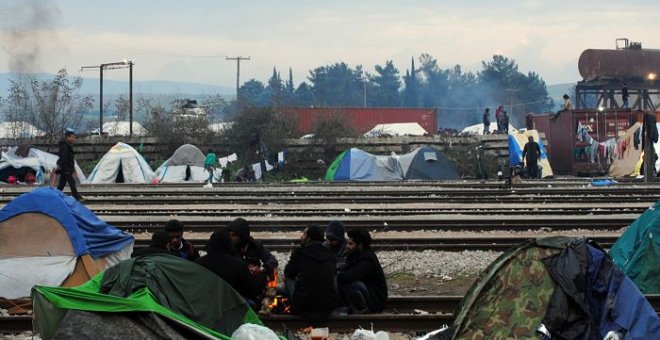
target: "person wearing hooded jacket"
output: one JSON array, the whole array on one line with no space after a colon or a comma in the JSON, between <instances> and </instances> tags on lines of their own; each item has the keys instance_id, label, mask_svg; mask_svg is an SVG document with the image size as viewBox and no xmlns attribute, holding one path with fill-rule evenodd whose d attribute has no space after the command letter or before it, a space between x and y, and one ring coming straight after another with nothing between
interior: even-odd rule
<instances>
[{"instance_id":1,"label":"person wearing hooded jacket","mask_svg":"<svg viewBox=\"0 0 660 340\"><path fill-rule=\"evenodd\" d=\"M324 236L323 229L319 226L309 226L304 231L301 237L301 247L294 250L284 270L287 286L291 300L292 313L308 319L312 324L325 322L336 306L337 294L335 279L336 269L335 254L322 244Z\"/></svg>"},{"instance_id":2,"label":"person wearing hooded jacket","mask_svg":"<svg viewBox=\"0 0 660 340\"><path fill-rule=\"evenodd\" d=\"M239 256L248 267L254 281L256 281L259 287L259 291L265 290L267 282L274 278L278 265L277 259L265 248L261 242L253 239L250 235L250 230L248 222L242 218L237 218L228 225L229 234Z\"/></svg>"},{"instance_id":3,"label":"person wearing hooded jacket","mask_svg":"<svg viewBox=\"0 0 660 340\"><path fill-rule=\"evenodd\" d=\"M355 229L348 232L348 247L347 269L338 275L339 292L342 299L350 309L352 314L379 313L385 309L388 295L386 280L383 270L377 257L371 248L371 237L367 231L360 229Z\"/></svg>"},{"instance_id":4,"label":"person wearing hooded jacket","mask_svg":"<svg viewBox=\"0 0 660 340\"><path fill-rule=\"evenodd\" d=\"M207 254L196 260L195 262L213 272L225 281L249 302L255 303L258 294L256 288L246 264L238 257L235 248L232 243L228 230L223 228L213 233L210 238L207 244Z\"/></svg>"},{"instance_id":5,"label":"person wearing hooded jacket","mask_svg":"<svg viewBox=\"0 0 660 340\"><path fill-rule=\"evenodd\" d=\"M325 241L324 245L335 254L335 259L338 273L343 271L346 267L347 247L346 248L345 229L343 223L339 221L331 221L326 228L325 233Z\"/></svg>"}]
</instances>

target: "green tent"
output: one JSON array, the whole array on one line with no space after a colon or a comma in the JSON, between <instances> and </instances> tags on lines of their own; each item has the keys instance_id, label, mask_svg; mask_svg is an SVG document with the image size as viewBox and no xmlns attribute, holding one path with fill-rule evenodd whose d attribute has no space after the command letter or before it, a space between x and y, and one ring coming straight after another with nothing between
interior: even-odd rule
<instances>
[{"instance_id":1,"label":"green tent","mask_svg":"<svg viewBox=\"0 0 660 340\"><path fill-rule=\"evenodd\" d=\"M612 247L609 253L614 262L631 278L642 292L646 294L660 294L660 200L654 206L650 208L628 227L628 228Z\"/></svg>"},{"instance_id":2,"label":"green tent","mask_svg":"<svg viewBox=\"0 0 660 340\"><path fill-rule=\"evenodd\" d=\"M149 331L159 337L170 331L179 333L179 338L186 338L193 334L195 338L211 338L230 339L230 335L243 323L262 324L258 317L235 290L219 277L201 266L174 256L165 254L145 256L125 261L99 274L81 286L70 288L35 286L32 292L34 307L34 331L45 339L56 338L66 338L67 327L75 328L68 334L81 334L80 322L67 319L78 320L93 317L106 318L110 315L126 317L120 327L115 321L106 324L129 334L145 334ZM87 322L91 328L84 331L98 335L112 330L103 328L106 322ZM151 319L145 321L145 315L150 315ZM91 312L81 316L80 311Z\"/></svg>"},{"instance_id":3,"label":"green tent","mask_svg":"<svg viewBox=\"0 0 660 340\"><path fill-rule=\"evenodd\" d=\"M329 167L326 172L325 179L327 181L334 181L338 169L343 159L346 155L348 151L343 151L340 155L336 157Z\"/></svg>"}]
</instances>

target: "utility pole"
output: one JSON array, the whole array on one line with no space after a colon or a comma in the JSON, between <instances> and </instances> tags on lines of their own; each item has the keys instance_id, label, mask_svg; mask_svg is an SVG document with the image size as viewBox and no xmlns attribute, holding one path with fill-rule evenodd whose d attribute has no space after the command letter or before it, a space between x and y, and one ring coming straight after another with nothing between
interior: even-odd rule
<instances>
[{"instance_id":1,"label":"utility pole","mask_svg":"<svg viewBox=\"0 0 660 340\"><path fill-rule=\"evenodd\" d=\"M237 68L236 81L236 95L237 109L241 108L240 87L240 64L242 60L250 60L250 56L246 57L239 56L235 57L226 57L226 60L231 61L236 61Z\"/></svg>"},{"instance_id":2,"label":"utility pole","mask_svg":"<svg viewBox=\"0 0 660 340\"><path fill-rule=\"evenodd\" d=\"M103 135L103 80L104 70L109 69L116 69L129 68L130 75L129 96L129 101L130 127L130 133L132 137L132 74L133 62L125 60L121 62L117 62L101 64L98 66L85 66L81 67L81 71L87 69L93 69L98 68L100 73L100 83L99 90L100 88L99 103L99 135Z\"/></svg>"},{"instance_id":3,"label":"utility pole","mask_svg":"<svg viewBox=\"0 0 660 340\"><path fill-rule=\"evenodd\" d=\"M128 61L129 67L129 137L132 138L133 136L133 65L134 65L133 61Z\"/></svg>"},{"instance_id":4,"label":"utility pole","mask_svg":"<svg viewBox=\"0 0 660 340\"><path fill-rule=\"evenodd\" d=\"M655 112L645 112L643 122L643 129L644 133L642 137L644 140L644 161L643 159L644 167L644 182L649 183L653 182L655 164L655 153L654 144L651 138L651 132L652 126L655 120L651 115L655 115Z\"/></svg>"}]
</instances>

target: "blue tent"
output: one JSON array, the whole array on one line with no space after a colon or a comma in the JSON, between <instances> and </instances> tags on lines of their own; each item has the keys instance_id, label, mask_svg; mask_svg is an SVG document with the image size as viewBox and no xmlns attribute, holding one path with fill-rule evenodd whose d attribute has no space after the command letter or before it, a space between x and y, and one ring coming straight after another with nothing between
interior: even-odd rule
<instances>
[{"instance_id":1,"label":"blue tent","mask_svg":"<svg viewBox=\"0 0 660 340\"><path fill-rule=\"evenodd\" d=\"M112 226L101 220L92 212L83 205L74 199L53 188L40 188L22 195L14 199L0 211L0 222L3 222L15 216L26 213L39 213L44 214L58 221L67 231L77 256L88 254L95 259L115 253L130 245L134 241L133 236Z\"/></svg>"},{"instance_id":2,"label":"blue tent","mask_svg":"<svg viewBox=\"0 0 660 340\"><path fill-rule=\"evenodd\" d=\"M403 174L400 166L395 158L391 156L377 156L356 148L352 148L345 151L337 157L328 169L326 173L326 180L337 181L382 181L403 180Z\"/></svg>"}]
</instances>

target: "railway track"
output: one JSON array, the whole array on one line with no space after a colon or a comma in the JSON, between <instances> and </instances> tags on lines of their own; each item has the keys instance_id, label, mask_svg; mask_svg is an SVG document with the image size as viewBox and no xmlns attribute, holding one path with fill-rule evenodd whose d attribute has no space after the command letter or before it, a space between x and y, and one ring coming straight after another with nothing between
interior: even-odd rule
<instances>
[{"instance_id":1,"label":"railway track","mask_svg":"<svg viewBox=\"0 0 660 340\"><path fill-rule=\"evenodd\" d=\"M468 237L464 238L374 238L371 247L378 251L392 251L396 250L409 251L435 250L440 251L462 251L469 250L473 251L477 250L490 251L503 251L513 247L530 239L530 237ZM270 238L259 239L269 251L288 252L299 245L300 240L295 238L284 238L280 239ZM595 241L598 245L604 248L610 248L614 242L618 239L618 236L600 236L596 235L587 237ZM202 250L205 248L207 239L186 239L196 248ZM143 239L136 239L135 244L135 248L145 247L149 244L149 240Z\"/></svg>"},{"instance_id":2,"label":"railway track","mask_svg":"<svg viewBox=\"0 0 660 340\"><path fill-rule=\"evenodd\" d=\"M428 331L440 328L444 324L451 324L453 320L453 314L463 296L399 296L389 298L387 313L368 315L334 316L329 322L330 329L334 332L351 332L359 327L370 328L373 323L374 329L395 332L411 332ZM294 316L286 315L271 315L260 317L269 328L282 331L283 327L294 330L308 326L306 322ZM32 330L32 316L14 316L12 317L0 317L0 333L17 333ZM646 295L647 299L656 311L660 311L660 295ZM423 311L430 314L411 314L416 310Z\"/></svg>"}]
</instances>

